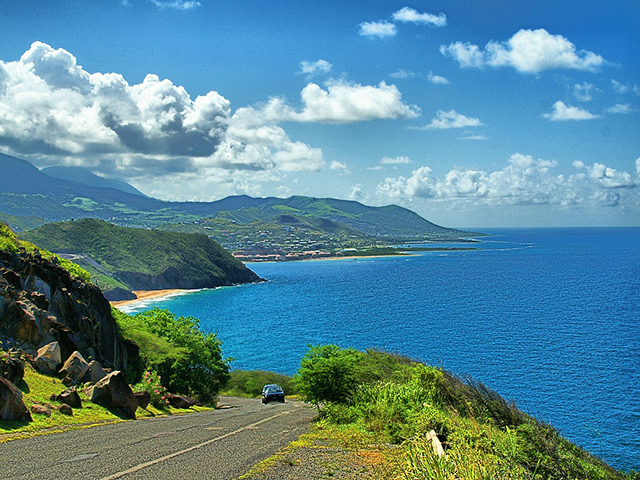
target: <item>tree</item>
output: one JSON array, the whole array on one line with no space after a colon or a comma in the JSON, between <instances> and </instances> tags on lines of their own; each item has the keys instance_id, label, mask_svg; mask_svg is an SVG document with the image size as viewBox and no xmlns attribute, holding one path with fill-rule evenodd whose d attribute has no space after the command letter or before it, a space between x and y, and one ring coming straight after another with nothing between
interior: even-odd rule
<instances>
[{"instance_id":1,"label":"tree","mask_svg":"<svg viewBox=\"0 0 640 480\"><path fill-rule=\"evenodd\" d=\"M311 347L302 359L300 368L294 378L299 391L305 400L319 406L320 403L347 403L358 384L358 366L364 354L352 348L344 349L336 345L320 345Z\"/></svg>"}]
</instances>

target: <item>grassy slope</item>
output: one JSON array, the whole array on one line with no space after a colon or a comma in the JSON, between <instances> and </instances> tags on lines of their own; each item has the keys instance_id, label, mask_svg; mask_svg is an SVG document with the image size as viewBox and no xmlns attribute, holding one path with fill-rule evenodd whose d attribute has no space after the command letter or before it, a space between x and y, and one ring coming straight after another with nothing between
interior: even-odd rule
<instances>
[{"instance_id":1,"label":"grassy slope","mask_svg":"<svg viewBox=\"0 0 640 480\"><path fill-rule=\"evenodd\" d=\"M221 284L225 284L251 280L252 276L242 263L234 258L220 246L204 235L167 232L119 227L107 222L91 219L83 219L78 221L49 224L33 231L24 233L22 237L53 251L81 253L88 255L106 270L117 276L127 272L134 272L151 275L160 275L170 268L176 268L182 277L202 286L216 286L205 284L217 281Z\"/></svg>"}]
</instances>

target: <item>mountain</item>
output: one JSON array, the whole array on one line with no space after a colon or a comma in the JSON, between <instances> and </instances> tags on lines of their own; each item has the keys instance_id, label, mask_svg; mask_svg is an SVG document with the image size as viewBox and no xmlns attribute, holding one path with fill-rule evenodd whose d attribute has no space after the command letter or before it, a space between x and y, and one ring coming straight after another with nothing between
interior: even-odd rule
<instances>
[{"instance_id":1,"label":"mountain","mask_svg":"<svg viewBox=\"0 0 640 480\"><path fill-rule=\"evenodd\" d=\"M82 257L92 274L103 273L133 290L209 288L260 281L259 277L212 240L205 235L138 229L117 226L104 221L92 219L84 219L70 222L52 223L31 231L22 233L19 237L55 253L72 254L72 261L77 255Z\"/></svg>"},{"instance_id":2,"label":"mountain","mask_svg":"<svg viewBox=\"0 0 640 480\"><path fill-rule=\"evenodd\" d=\"M81 167L53 166L44 168L40 171L47 175L62 180L68 180L90 186L104 188L111 188L135 195L147 196L131 185L125 182L113 179L108 179L94 174L88 170Z\"/></svg>"},{"instance_id":3,"label":"mountain","mask_svg":"<svg viewBox=\"0 0 640 480\"><path fill-rule=\"evenodd\" d=\"M471 234L435 225L408 209L394 205L379 207L367 206L355 201L297 196L284 199L275 197L255 198L244 195L234 196L211 202L168 202L106 186L105 179L100 180L74 170L63 169L65 179L50 176L26 161L0 154L0 212L14 216L32 216L48 222L85 218L103 219L119 225L137 227L152 228L170 224L195 224L205 219L225 220L241 226L257 223L287 223L287 219L311 224L319 233L330 233L340 230L346 234L369 239L378 239L386 242L455 239ZM75 180L95 183L90 185Z\"/></svg>"}]
</instances>

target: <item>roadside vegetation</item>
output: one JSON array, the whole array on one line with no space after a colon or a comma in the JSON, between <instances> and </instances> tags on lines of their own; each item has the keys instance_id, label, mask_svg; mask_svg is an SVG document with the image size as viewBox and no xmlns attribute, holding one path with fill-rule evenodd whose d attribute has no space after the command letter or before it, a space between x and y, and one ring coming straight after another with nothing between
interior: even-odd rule
<instances>
[{"instance_id":1,"label":"roadside vegetation","mask_svg":"<svg viewBox=\"0 0 640 480\"><path fill-rule=\"evenodd\" d=\"M263 386L269 384L276 384L282 387L287 398L296 397L298 393L296 385L291 376L268 371L256 370L251 371L247 370L231 370L229 380L227 384L220 393L222 395L249 398L256 398L260 397Z\"/></svg>"},{"instance_id":2,"label":"roadside vegetation","mask_svg":"<svg viewBox=\"0 0 640 480\"><path fill-rule=\"evenodd\" d=\"M639 473L624 474L616 471L600 460L563 438L550 426L531 417L487 387L470 379L462 379L444 370L419 363L404 357L373 350L362 351L330 345L311 347L302 360L300 369L294 379L303 398L319 408L319 430L335 432L336 438L345 438L351 430L355 437L373 434L379 444L397 445L386 456L386 464L393 469L395 478L464 479L640 479ZM444 455L437 455L430 436L432 430L444 448Z\"/></svg>"}]
</instances>

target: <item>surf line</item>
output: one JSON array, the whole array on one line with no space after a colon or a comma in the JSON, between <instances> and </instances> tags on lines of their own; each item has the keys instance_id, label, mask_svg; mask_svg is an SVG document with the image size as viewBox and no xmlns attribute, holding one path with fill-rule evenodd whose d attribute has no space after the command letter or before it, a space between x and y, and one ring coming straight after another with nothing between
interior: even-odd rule
<instances>
[{"instance_id":1,"label":"surf line","mask_svg":"<svg viewBox=\"0 0 640 480\"><path fill-rule=\"evenodd\" d=\"M158 464L175 457L195 450L237 434L255 427L256 426L276 418L283 415L287 415L291 413L291 411L285 411L261 420L228 433L188 448L135 466L123 471L102 478L101 480L110 480L117 479L136 472L153 465Z\"/></svg>"}]
</instances>

